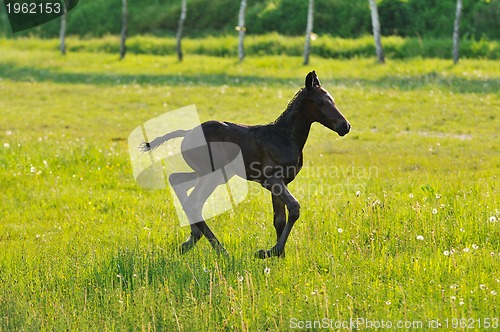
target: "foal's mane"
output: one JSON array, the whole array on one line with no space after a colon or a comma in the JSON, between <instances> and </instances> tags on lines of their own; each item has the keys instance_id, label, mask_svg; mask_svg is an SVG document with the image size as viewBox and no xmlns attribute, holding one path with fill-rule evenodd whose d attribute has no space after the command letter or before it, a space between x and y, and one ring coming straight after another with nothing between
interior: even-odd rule
<instances>
[{"instance_id":1,"label":"foal's mane","mask_svg":"<svg viewBox=\"0 0 500 332\"><path fill-rule=\"evenodd\" d=\"M305 99L307 89L304 87L300 89L290 101L287 106L285 110L276 120L272 122L272 124L276 124L280 122L293 116L295 113L297 109L299 104Z\"/></svg>"}]
</instances>

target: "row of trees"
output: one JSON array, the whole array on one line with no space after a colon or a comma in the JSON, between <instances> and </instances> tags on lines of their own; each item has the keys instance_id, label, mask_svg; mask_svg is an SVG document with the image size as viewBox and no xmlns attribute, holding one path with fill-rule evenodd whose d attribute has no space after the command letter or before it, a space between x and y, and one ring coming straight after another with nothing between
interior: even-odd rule
<instances>
[{"instance_id":1,"label":"row of trees","mask_svg":"<svg viewBox=\"0 0 500 332\"><path fill-rule=\"evenodd\" d=\"M368 0L368 4L371 16L371 22L374 39L377 58L379 63L384 64L385 58L381 38L381 26L379 17L377 4L375 0ZM309 64L310 46L310 42L313 35L314 9L314 0L308 0L307 23L305 28L304 65ZM244 38L246 29L245 22L245 11L247 4L247 0L240 0L240 7L238 15L238 25L236 29L239 33L239 39L238 48L239 60L243 61L245 55L244 50ZM454 63L457 63L459 58L459 30L462 7L462 0L456 0L456 7L453 34L453 51L452 51ZM181 11L179 19L176 37L177 43L177 55L180 62L183 58L182 43L182 34L187 13L187 0L181 0ZM123 59L126 53L126 39L128 28L128 5L127 0L122 0L122 20L121 37L120 58ZM62 16L61 27L61 51L65 55L64 39L66 24L66 14Z\"/></svg>"},{"instance_id":2,"label":"row of trees","mask_svg":"<svg viewBox=\"0 0 500 332\"><path fill-rule=\"evenodd\" d=\"M385 36L394 35L406 37L437 38L447 38L452 34L452 30L456 0L376 0L381 24L381 34ZM247 0L245 19L248 23L246 33L255 35L273 32L283 35L303 35L306 24L308 5L308 0ZM366 0L315 0L314 32L319 35L329 34L334 37L355 38L371 33L370 11ZM184 32L191 37L199 37L209 35L234 34L241 2L237 0L188 0L188 15L184 23ZM129 35L140 35L175 36L181 9L181 0L143 0L129 2ZM69 33L85 37L98 37L109 34L116 35L120 33L121 14L117 8L121 6L121 0L81 0L71 12L67 25ZM461 21L461 35L467 38L500 39L500 0L463 0L463 15ZM50 22L44 25L16 35L30 35L54 38L59 34L59 22ZM8 36L12 35L3 4L0 8L0 35Z\"/></svg>"}]
</instances>

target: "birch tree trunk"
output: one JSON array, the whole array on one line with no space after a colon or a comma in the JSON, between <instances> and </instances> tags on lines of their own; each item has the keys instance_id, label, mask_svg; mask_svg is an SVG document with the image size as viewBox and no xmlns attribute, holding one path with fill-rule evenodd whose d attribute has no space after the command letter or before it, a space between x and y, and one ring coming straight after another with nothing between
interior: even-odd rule
<instances>
[{"instance_id":1,"label":"birch tree trunk","mask_svg":"<svg viewBox=\"0 0 500 332\"><path fill-rule=\"evenodd\" d=\"M457 64L459 60L459 34L460 22L462 7L462 0L457 0L455 18L454 22L453 39L453 48L452 52L453 60L454 64Z\"/></svg>"},{"instance_id":2,"label":"birch tree trunk","mask_svg":"<svg viewBox=\"0 0 500 332\"><path fill-rule=\"evenodd\" d=\"M181 7L181 15L180 15L178 27L176 39L177 40L176 44L178 59L180 61L182 61L183 57L181 42L183 27L184 21L186 17L187 4L187 0L182 0Z\"/></svg>"},{"instance_id":3,"label":"birch tree trunk","mask_svg":"<svg viewBox=\"0 0 500 332\"><path fill-rule=\"evenodd\" d=\"M122 0L122 25L121 32L120 53L120 59L124 58L126 54L126 41L128 29L128 17L127 0Z\"/></svg>"},{"instance_id":4,"label":"birch tree trunk","mask_svg":"<svg viewBox=\"0 0 500 332\"><path fill-rule=\"evenodd\" d=\"M60 35L59 33L60 45L60 50L62 55L66 55L66 49L65 38L66 34L67 18L67 10L65 5L63 5L64 14L61 16Z\"/></svg>"},{"instance_id":5,"label":"birch tree trunk","mask_svg":"<svg viewBox=\"0 0 500 332\"><path fill-rule=\"evenodd\" d=\"M379 63L381 64L385 63L385 58L381 40L380 24L377 6L375 0L369 0L370 11L371 15L372 27L375 44L377 57Z\"/></svg>"},{"instance_id":6,"label":"birch tree trunk","mask_svg":"<svg viewBox=\"0 0 500 332\"><path fill-rule=\"evenodd\" d=\"M311 39L311 35L313 28L314 5L314 0L309 0L308 5L307 23L306 30L306 35L304 51L304 59L303 64L308 66L309 62L310 46Z\"/></svg>"},{"instance_id":7,"label":"birch tree trunk","mask_svg":"<svg viewBox=\"0 0 500 332\"><path fill-rule=\"evenodd\" d=\"M245 23L246 0L241 0L241 1L238 20L238 25L237 29L239 33L239 37L238 50L239 61L242 62L245 56L244 49L244 39L246 30Z\"/></svg>"}]
</instances>

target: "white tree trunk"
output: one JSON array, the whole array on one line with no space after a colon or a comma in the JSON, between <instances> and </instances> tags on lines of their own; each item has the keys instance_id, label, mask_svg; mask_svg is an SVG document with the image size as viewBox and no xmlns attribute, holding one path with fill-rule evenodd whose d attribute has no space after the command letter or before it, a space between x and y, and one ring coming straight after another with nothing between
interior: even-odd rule
<instances>
[{"instance_id":1,"label":"white tree trunk","mask_svg":"<svg viewBox=\"0 0 500 332\"><path fill-rule=\"evenodd\" d=\"M380 24L377 6L375 0L369 0L369 4L370 8L372 25L374 39L375 41L376 52L378 60L378 62L382 64L385 62L385 58L383 49L381 41L381 37Z\"/></svg>"},{"instance_id":2,"label":"white tree trunk","mask_svg":"<svg viewBox=\"0 0 500 332\"><path fill-rule=\"evenodd\" d=\"M128 27L128 19L127 14L128 10L127 9L127 0L122 0L122 25L121 32L120 53L120 59L124 59L126 52L126 42Z\"/></svg>"},{"instance_id":3,"label":"white tree trunk","mask_svg":"<svg viewBox=\"0 0 500 332\"><path fill-rule=\"evenodd\" d=\"M177 44L177 53L179 61L182 61L183 57L181 42L183 27L186 16L187 6L187 0L182 0L181 7L181 15L180 15L178 27L176 39L177 39L176 46Z\"/></svg>"},{"instance_id":4,"label":"white tree trunk","mask_svg":"<svg viewBox=\"0 0 500 332\"><path fill-rule=\"evenodd\" d=\"M311 39L311 35L313 28L314 6L314 2L313 0L309 0L308 5L307 23L306 30L306 35L304 51L304 60L303 64L308 66L309 62L310 46Z\"/></svg>"},{"instance_id":5,"label":"white tree trunk","mask_svg":"<svg viewBox=\"0 0 500 332\"><path fill-rule=\"evenodd\" d=\"M245 23L246 0L241 0L241 1L238 20L238 25L237 29L239 33L238 54L240 63L244 59L245 55L244 50L244 39L246 30Z\"/></svg>"},{"instance_id":6,"label":"white tree trunk","mask_svg":"<svg viewBox=\"0 0 500 332\"><path fill-rule=\"evenodd\" d=\"M457 0L455 18L454 22L453 39L453 52L452 50L453 60L454 64L457 64L459 60L459 34L460 22L462 7L462 0Z\"/></svg>"},{"instance_id":7,"label":"white tree trunk","mask_svg":"<svg viewBox=\"0 0 500 332\"><path fill-rule=\"evenodd\" d=\"M63 15L61 16L60 35L59 33L60 45L60 50L62 55L65 55L66 53L66 49L65 38L66 34L67 16L67 10L65 5L63 5L64 11Z\"/></svg>"}]
</instances>

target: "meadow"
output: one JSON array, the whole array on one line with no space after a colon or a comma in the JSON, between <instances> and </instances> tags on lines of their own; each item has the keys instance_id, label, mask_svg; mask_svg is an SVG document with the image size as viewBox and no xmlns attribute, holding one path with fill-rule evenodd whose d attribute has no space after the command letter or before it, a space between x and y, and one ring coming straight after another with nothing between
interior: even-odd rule
<instances>
[{"instance_id":1,"label":"meadow","mask_svg":"<svg viewBox=\"0 0 500 332\"><path fill-rule=\"evenodd\" d=\"M463 59L454 67L451 60L412 58L401 60L388 59L386 66L377 65L374 58L334 59L312 57L310 66L303 67L301 56L248 56L242 64L235 58L188 54L180 64L173 55L130 54L122 61L110 53L70 52L64 57L49 47L26 47L26 41L0 41L0 316L0 330L181 331L282 331L296 328L344 330L398 328L405 330L498 328L500 324L500 203L499 199L500 63L494 60ZM313 68L352 125L352 132L342 138L318 124L314 125L304 151L305 167L289 188L302 204L301 215L290 235L284 259L257 260L253 253L275 244L270 194L256 184L250 184L250 194L238 207L207 222L231 255L227 258L217 256L205 239L186 255L181 256L177 249L190 230L179 225L169 190L145 191L134 182L128 154L127 136L136 127L155 116L195 103L202 120L216 119L251 124L271 122L282 112Z\"/></svg>"}]
</instances>

